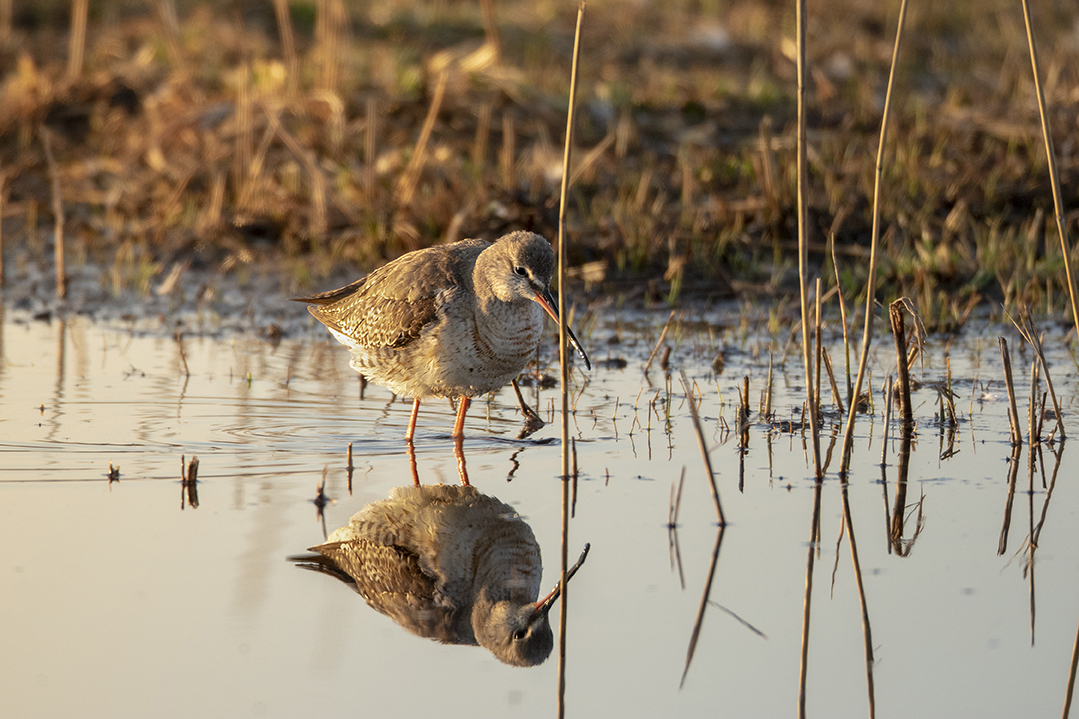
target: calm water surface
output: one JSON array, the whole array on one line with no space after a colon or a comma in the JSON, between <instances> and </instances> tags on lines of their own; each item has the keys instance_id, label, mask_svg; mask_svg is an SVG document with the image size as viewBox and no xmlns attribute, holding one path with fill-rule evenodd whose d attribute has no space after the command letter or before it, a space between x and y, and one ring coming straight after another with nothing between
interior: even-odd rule
<instances>
[{"instance_id":1,"label":"calm water surface","mask_svg":"<svg viewBox=\"0 0 1079 719\"><path fill-rule=\"evenodd\" d=\"M362 395L345 350L320 330L275 344L249 336L186 336L182 346L167 336L81 319L37 321L7 312L0 332L0 715L14 717L553 716L556 706L557 656L533 670L504 666L483 648L443 645L408 634L343 584L287 562L411 477L403 437L411 403L372 385ZM567 703L570 716L796 716L807 576L812 578L805 705L810 716L867 716L868 700L863 622L834 455L818 496L804 439L759 419L758 404L767 382L769 339L720 312L700 314L670 332L672 376L641 370L668 313L622 317L612 311L587 331L594 371L573 370L575 408L571 421L580 476L570 536L571 559L589 541L593 552L570 586ZM1024 446L1010 506L1007 408L996 336L1006 334L1018 346L1014 330L983 324L950 341L933 341L915 376L929 383L945 378L949 356L961 423L952 437L933 417L937 393L927 386L914 395L918 425L899 513L903 526L894 543L899 443L893 423L882 480L882 401L858 420L848 496L872 633L873 683L878 717L1055 716L1062 712L1079 617L1079 481L1068 446L1043 447L1030 483ZM560 449L556 422L523 439L511 389L472 404L463 448L471 481L480 491L512 505L532 529L545 554L544 588L557 579L560 529ZM431 400L423 405L415 444L422 482L458 482L448 402ZM692 663L685 662L717 541L716 517L678 371L695 383L723 506L728 518ZM786 332L774 343L774 408L781 419L798 418L804 393L796 348L782 362ZM1074 359L1062 350L1051 351L1050 363L1067 418L1077 416ZM739 450L735 405L743 375L749 375L753 412L746 453ZM196 507L180 486L181 460L199 457ZM1030 353L1013 358L1023 416L1030 391ZM894 365L890 336L873 353L874 387ZM551 421L558 393L529 387L528 398ZM671 492L686 468L676 533L667 527ZM321 520L313 498L322 478L330 501ZM811 543L814 507L820 500L820 539ZM345 454L351 441L355 466L349 491ZM727 364L717 377L710 364L721 348ZM835 420L831 391L825 382L825 408ZM120 466L119 482L108 482L109 463ZM1040 522L1035 552L1028 538ZM826 426L824 454L834 432Z\"/></svg>"}]
</instances>

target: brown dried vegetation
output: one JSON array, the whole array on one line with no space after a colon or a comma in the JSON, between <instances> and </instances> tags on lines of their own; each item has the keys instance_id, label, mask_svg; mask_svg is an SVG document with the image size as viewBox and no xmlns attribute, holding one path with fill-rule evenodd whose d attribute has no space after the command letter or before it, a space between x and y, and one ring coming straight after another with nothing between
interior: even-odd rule
<instances>
[{"instance_id":1,"label":"brown dried vegetation","mask_svg":"<svg viewBox=\"0 0 1079 719\"><path fill-rule=\"evenodd\" d=\"M50 130L62 189L69 263L95 259L114 291L147 290L179 266L225 273L276 272L286 293L306 289L331 272L354 275L410 249L442 241L528 228L554 239L574 13L557 6L516 0L494 3L493 23L485 23L480 3L394 2L358 6L338 0L250 3L118 2L90 9L84 46L68 41L78 7L58 1L16 8L8 29L0 11L0 159L4 181L3 238L9 278L51 258L52 194L41 129ZM627 294L673 298L681 292L789 292L796 286L793 4L766 2L644 4L615 0L590 4L584 42L569 233L577 280ZM885 170L882 299L907 294L932 327L957 322L981 298L1060 311L1066 292L1019 4L966 1L912 5ZM863 0L844 0L810 16L809 210L811 259L827 283L835 277L826 243L834 234L841 281L850 301L863 291L876 142L896 9ZM1057 2L1035 19L1066 207L1079 208L1079 7ZM1064 225L1074 234L1079 213L1071 209Z\"/></svg>"}]
</instances>

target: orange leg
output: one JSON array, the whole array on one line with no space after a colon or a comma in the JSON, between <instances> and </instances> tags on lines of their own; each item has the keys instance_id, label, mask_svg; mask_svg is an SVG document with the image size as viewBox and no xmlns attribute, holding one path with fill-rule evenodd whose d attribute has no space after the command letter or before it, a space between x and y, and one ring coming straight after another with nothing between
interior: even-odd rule
<instances>
[{"instance_id":1,"label":"orange leg","mask_svg":"<svg viewBox=\"0 0 1079 719\"><path fill-rule=\"evenodd\" d=\"M468 477L463 449L463 437L458 436L454 438L454 453L457 460L460 479L463 486L470 486L470 482Z\"/></svg>"},{"instance_id":2,"label":"orange leg","mask_svg":"<svg viewBox=\"0 0 1079 719\"><path fill-rule=\"evenodd\" d=\"M406 440L406 448L408 456L410 468L413 480L414 486L420 486L417 464L415 453L414 445L411 439Z\"/></svg>"},{"instance_id":3,"label":"orange leg","mask_svg":"<svg viewBox=\"0 0 1079 719\"><path fill-rule=\"evenodd\" d=\"M416 423L420 405L420 400L418 397L414 399L413 407L411 411L410 419L408 427L406 431L406 441L411 444L414 436Z\"/></svg>"},{"instance_id":4,"label":"orange leg","mask_svg":"<svg viewBox=\"0 0 1079 719\"><path fill-rule=\"evenodd\" d=\"M457 414L452 437L459 439L463 437L463 429L466 414L471 402L471 398L467 397L461 397L459 402Z\"/></svg>"}]
</instances>

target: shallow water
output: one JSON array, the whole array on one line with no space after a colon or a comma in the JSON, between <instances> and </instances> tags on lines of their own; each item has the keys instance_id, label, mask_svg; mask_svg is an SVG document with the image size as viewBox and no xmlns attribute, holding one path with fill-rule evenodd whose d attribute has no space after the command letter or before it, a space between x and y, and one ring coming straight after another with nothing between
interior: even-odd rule
<instances>
[{"instance_id":1,"label":"shallow water","mask_svg":"<svg viewBox=\"0 0 1079 719\"><path fill-rule=\"evenodd\" d=\"M550 716L556 711L557 656L533 670L504 666L483 648L443 645L408 634L343 584L288 563L362 508L412 480L403 438L411 404L376 386L361 391L345 350L319 331L277 344L238 335L170 338L78 318L40 322L9 313L0 327L0 704L4 716ZM593 552L569 588L567 711L579 716L787 716L797 714L808 558L813 556L806 691L807 712L817 716L867 716L866 648L835 452L820 491L820 542L810 543L817 484L801 432L777 431L757 417L768 370L767 339L716 310L670 334L672 378L641 368L668 314L620 316L612 310L585 341L598 365L587 375L576 367L572 427L580 476L568 550L572 560L587 541ZM901 543L890 542L900 445L893 420L882 484L882 402L858 421L848 495L872 633L874 699L878 716L1056 715L1063 705L1079 616L1079 494L1066 445L1043 448L1029 493L1026 446L1021 454L1005 552L998 554L1008 498L1011 448L996 335L1015 331L981 325L949 343L933 342L916 376L930 383L944 377L949 358L961 422L953 438L932 418L936 392L923 387L913 400L919 425L909 465ZM559 431L553 422L523 441L511 389L472 404L463 448L472 485L513 506L532 529L545 556L544 590L557 581L560 531ZM425 483L458 481L448 402L424 403L416 440L418 474ZM678 371L696 383L719 492L728 518L692 663L685 662L717 538L716 517ZM800 410L804 392L795 349L781 363L782 341L775 344L774 408L785 419ZM1072 356L1058 349L1049 360L1067 418L1075 416L1076 374ZM753 421L744 455L733 432L737 386L749 374ZM196 508L180 484L181 458L199 457ZM1022 416L1029 396L1030 354L1013 353ZM874 387L895 364L887 336L873 353ZM527 398L551 421L558 393L528 387ZM676 533L667 528L671 492L686 468ZM323 477L330 502L321 521L313 498ZM726 368L717 378L709 367L717 348L725 348ZM349 492L345 449L351 441L355 467ZM1028 537L1043 520L1032 563ZM120 466L119 482L108 482L109 463ZM671 538L676 535L681 567L672 559Z\"/></svg>"}]
</instances>

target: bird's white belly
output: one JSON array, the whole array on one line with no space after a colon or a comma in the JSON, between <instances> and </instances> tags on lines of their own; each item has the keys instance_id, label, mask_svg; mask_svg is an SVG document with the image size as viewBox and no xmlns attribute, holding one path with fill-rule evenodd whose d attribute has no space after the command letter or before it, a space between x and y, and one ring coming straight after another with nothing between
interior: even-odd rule
<instances>
[{"instance_id":1,"label":"bird's white belly","mask_svg":"<svg viewBox=\"0 0 1079 719\"><path fill-rule=\"evenodd\" d=\"M352 337L330 329L335 337L352 350L351 366L373 382L387 387L396 394L411 397L472 397L499 389L516 377L533 357L542 335L543 315L538 305L530 302L527 307L516 307L488 318L448 314L420 337L402 348L372 348L360 346Z\"/></svg>"}]
</instances>

